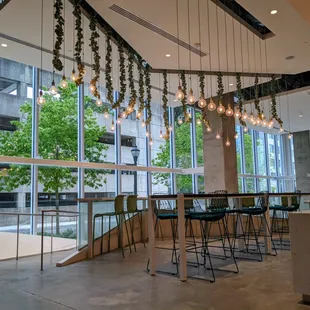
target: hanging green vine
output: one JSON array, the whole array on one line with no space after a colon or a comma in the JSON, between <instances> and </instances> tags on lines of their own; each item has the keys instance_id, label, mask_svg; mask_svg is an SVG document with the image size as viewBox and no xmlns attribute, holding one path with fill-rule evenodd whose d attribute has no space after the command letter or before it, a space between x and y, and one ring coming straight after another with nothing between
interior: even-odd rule
<instances>
[{"instance_id":1,"label":"hanging green vine","mask_svg":"<svg viewBox=\"0 0 310 310\"><path fill-rule=\"evenodd\" d=\"M97 25L96 27L97 22L95 16L91 16L90 18L90 22L89 27L91 31L90 43L89 45L93 54L93 63L92 68L94 72L94 76L90 82L90 84L94 86L93 96L100 100L100 92L98 91L97 84L99 83L100 75L100 61L101 57L99 54L99 47L98 40L100 36L97 30Z\"/></svg>"},{"instance_id":2,"label":"hanging green vine","mask_svg":"<svg viewBox=\"0 0 310 310\"><path fill-rule=\"evenodd\" d=\"M115 109L119 108L122 102L124 101L126 92L126 72L125 59L123 47L123 43L122 41L118 47L119 57L119 65L120 77L119 75L120 86L119 97L117 101L112 106L113 109Z\"/></svg>"},{"instance_id":3,"label":"hanging green vine","mask_svg":"<svg viewBox=\"0 0 310 310\"><path fill-rule=\"evenodd\" d=\"M105 75L107 94L107 99L109 103L113 106L114 102L113 93L112 72L112 47L111 43L110 36L111 35L107 34L106 39L106 55L105 59L106 59L105 71Z\"/></svg>"},{"instance_id":4,"label":"hanging green vine","mask_svg":"<svg viewBox=\"0 0 310 310\"><path fill-rule=\"evenodd\" d=\"M257 117L261 119L262 117L262 112L260 107L259 92L258 77L256 73L255 78L254 84L255 92L255 97L254 102L255 108L257 112Z\"/></svg>"},{"instance_id":5,"label":"hanging green vine","mask_svg":"<svg viewBox=\"0 0 310 310\"><path fill-rule=\"evenodd\" d=\"M276 120L282 128L282 126L283 122L279 116L278 115L276 107L276 79L274 75L272 75L271 83L270 88L271 106L271 112L272 118Z\"/></svg>"},{"instance_id":6,"label":"hanging green vine","mask_svg":"<svg viewBox=\"0 0 310 310\"><path fill-rule=\"evenodd\" d=\"M75 0L73 4L73 14L75 17L75 28L77 37L76 39L74 56L77 64L78 74L78 75L75 81L76 85L81 85L83 82L83 78L85 74L85 67L82 61L82 54L84 42L84 39L82 25L82 15L80 5L80 0Z\"/></svg>"},{"instance_id":7,"label":"hanging green vine","mask_svg":"<svg viewBox=\"0 0 310 310\"><path fill-rule=\"evenodd\" d=\"M170 135L169 126L168 107L168 84L167 73L166 69L163 73L163 92L162 96L163 106L162 104L163 112L164 123L166 131L166 132L164 136L165 139L169 139Z\"/></svg>"},{"instance_id":8,"label":"hanging green vine","mask_svg":"<svg viewBox=\"0 0 310 310\"><path fill-rule=\"evenodd\" d=\"M61 71L63 70L63 64L60 58L60 53L63 41L64 41L64 19L62 15L63 10L64 6L62 0L56 0L54 4L54 19L56 20L55 31L56 38L54 47L53 52L53 65L56 70Z\"/></svg>"},{"instance_id":9,"label":"hanging green vine","mask_svg":"<svg viewBox=\"0 0 310 310\"><path fill-rule=\"evenodd\" d=\"M180 78L182 85L182 90L184 94L184 98L181 100L182 106L185 122L190 122L190 118L188 117L187 108L187 103L186 105L187 97L187 84L186 80L185 73L186 72L182 71L180 77Z\"/></svg>"},{"instance_id":10,"label":"hanging green vine","mask_svg":"<svg viewBox=\"0 0 310 310\"><path fill-rule=\"evenodd\" d=\"M203 98L205 97L204 89L205 87L205 76L202 71L201 73L200 71L199 75L199 79L200 93L200 97Z\"/></svg>"},{"instance_id":11,"label":"hanging green vine","mask_svg":"<svg viewBox=\"0 0 310 310\"><path fill-rule=\"evenodd\" d=\"M224 87L223 80L223 76L221 72L218 72L217 77L218 88L217 92L218 98L218 105L222 104L223 102ZM220 114L220 119L221 117L222 123L225 119L225 113L221 113L223 114Z\"/></svg>"},{"instance_id":12,"label":"hanging green vine","mask_svg":"<svg viewBox=\"0 0 310 310\"><path fill-rule=\"evenodd\" d=\"M242 118L243 108L243 97L242 90L241 75L240 73L236 73L236 78L237 96L237 100L238 108L240 112L241 116L239 117L239 121L241 125L245 127L246 125Z\"/></svg>"},{"instance_id":13,"label":"hanging green vine","mask_svg":"<svg viewBox=\"0 0 310 310\"><path fill-rule=\"evenodd\" d=\"M138 119L143 115L143 111L145 107L144 100L144 71L141 63L140 63L138 68L139 70L139 96L138 101L139 99L139 105L137 117Z\"/></svg>"},{"instance_id":14,"label":"hanging green vine","mask_svg":"<svg viewBox=\"0 0 310 310\"><path fill-rule=\"evenodd\" d=\"M127 66L128 70L128 81L130 93L129 104L128 106L132 108L133 109L136 103L137 97L137 92L135 88L134 77L134 57L132 53L130 53L128 58L128 62Z\"/></svg>"},{"instance_id":15,"label":"hanging green vine","mask_svg":"<svg viewBox=\"0 0 310 310\"><path fill-rule=\"evenodd\" d=\"M146 94L147 96L146 101L147 117L146 122L145 120L146 125L150 125L152 119L151 102L152 98L151 93L150 73L149 66L147 66L145 72L145 78Z\"/></svg>"}]
</instances>

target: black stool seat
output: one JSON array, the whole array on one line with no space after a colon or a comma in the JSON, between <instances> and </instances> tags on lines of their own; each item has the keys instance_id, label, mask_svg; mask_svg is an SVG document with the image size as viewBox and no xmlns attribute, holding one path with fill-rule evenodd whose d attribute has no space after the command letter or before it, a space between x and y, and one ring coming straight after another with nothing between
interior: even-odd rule
<instances>
[{"instance_id":1,"label":"black stool seat","mask_svg":"<svg viewBox=\"0 0 310 310\"><path fill-rule=\"evenodd\" d=\"M207 212L203 213L195 213L189 214L190 219L194 219L204 221L218 221L224 218L225 214L224 212Z\"/></svg>"},{"instance_id":2,"label":"black stool seat","mask_svg":"<svg viewBox=\"0 0 310 310\"><path fill-rule=\"evenodd\" d=\"M266 208L261 208L251 207L253 208L249 207L251 208L243 208L238 212L240 213L248 215L261 215L265 213L266 212Z\"/></svg>"},{"instance_id":3,"label":"black stool seat","mask_svg":"<svg viewBox=\"0 0 310 310\"><path fill-rule=\"evenodd\" d=\"M159 219L165 220L170 219L176 219L178 218L178 214L174 213L160 213L162 214L158 214L157 217Z\"/></svg>"}]
</instances>

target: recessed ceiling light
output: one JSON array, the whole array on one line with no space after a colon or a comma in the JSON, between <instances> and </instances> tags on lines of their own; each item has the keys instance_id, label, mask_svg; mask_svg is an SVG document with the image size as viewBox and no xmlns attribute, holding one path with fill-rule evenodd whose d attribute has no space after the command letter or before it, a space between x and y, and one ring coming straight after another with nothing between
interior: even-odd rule
<instances>
[{"instance_id":1,"label":"recessed ceiling light","mask_svg":"<svg viewBox=\"0 0 310 310\"><path fill-rule=\"evenodd\" d=\"M4 43L2 43L1 46L3 47L7 47L8 45Z\"/></svg>"},{"instance_id":2,"label":"recessed ceiling light","mask_svg":"<svg viewBox=\"0 0 310 310\"><path fill-rule=\"evenodd\" d=\"M302 112L301 114L300 112L299 117L302 118L303 116Z\"/></svg>"},{"instance_id":3,"label":"recessed ceiling light","mask_svg":"<svg viewBox=\"0 0 310 310\"><path fill-rule=\"evenodd\" d=\"M164 56L168 57L171 57L171 54L167 54Z\"/></svg>"},{"instance_id":4,"label":"recessed ceiling light","mask_svg":"<svg viewBox=\"0 0 310 310\"><path fill-rule=\"evenodd\" d=\"M230 82L229 86L233 86L235 84L231 83Z\"/></svg>"},{"instance_id":5,"label":"recessed ceiling light","mask_svg":"<svg viewBox=\"0 0 310 310\"><path fill-rule=\"evenodd\" d=\"M278 11L276 10L272 10L270 13L273 15L277 14Z\"/></svg>"}]
</instances>

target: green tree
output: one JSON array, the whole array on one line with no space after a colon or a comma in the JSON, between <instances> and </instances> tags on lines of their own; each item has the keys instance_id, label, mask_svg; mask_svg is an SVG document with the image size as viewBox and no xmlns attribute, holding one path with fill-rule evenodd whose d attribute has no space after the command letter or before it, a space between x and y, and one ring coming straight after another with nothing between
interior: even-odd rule
<instances>
[{"instance_id":1,"label":"green tree","mask_svg":"<svg viewBox=\"0 0 310 310\"><path fill-rule=\"evenodd\" d=\"M74 83L69 83L68 88L59 90L59 94L53 97L46 91L44 95L46 102L44 106L40 108L39 119L39 156L44 159L57 160L77 160L78 137L77 118L77 88ZM0 155L5 156L30 157L31 153L32 135L32 108L30 103L26 102L19 108L23 116L20 120L11 122L17 128L13 133L7 132L0 132ZM106 128L99 126L93 112L91 100L89 97L85 97L85 158L90 162L103 162L106 157L107 146L99 142L99 138L106 132ZM62 190L73 188L77 182L77 175L71 168L61 167L39 167L38 172L38 182L44 186L44 192L55 194L56 201L55 206L59 211L59 194ZM30 171L29 166L11 165L6 174L0 176L0 191L11 191L23 185L30 185ZM97 188L107 181L103 176L105 172L101 170L89 169L85 171L85 184L93 188ZM57 216L56 229L56 234L59 234L59 219Z\"/></svg>"},{"instance_id":2,"label":"green tree","mask_svg":"<svg viewBox=\"0 0 310 310\"><path fill-rule=\"evenodd\" d=\"M183 168L189 168L192 166L191 157L191 148L190 123L184 123L180 125L175 123L175 139L176 161L176 167ZM153 166L170 168L170 141L166 140L164 144L159 147L160 151L152 162ZM192 191L192 175L177 175L176 178L177 188L178 192L182 192L184 193ZM202 125L197 125L196 129L197 157L197 161L198 165L203 164L203 152L202 129ZM154 180L155 184L163 184L169 188L170 186L169 175L165 173L154 173ZM199 191L203 191L204 185L199 181ZM199 113L195 116L199 117Z\"/></svg>"}]
</instances>

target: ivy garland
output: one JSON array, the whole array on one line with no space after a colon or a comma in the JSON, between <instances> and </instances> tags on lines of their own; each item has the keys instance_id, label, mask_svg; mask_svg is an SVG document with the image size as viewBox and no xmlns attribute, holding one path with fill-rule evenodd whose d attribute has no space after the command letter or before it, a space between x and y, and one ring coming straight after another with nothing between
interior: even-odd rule
<instances>
[{"instance_id":1,"label":"ivy garland","mask_svg":"<svg viewBox=\"0 0 310 310\"><path fill-rule=\"evenodd\" d=\"M80 0L75 0L73 4L73 14L75 17L75 29L77 33L77 39L75 45L75 51L74 56L77 64L78 74L78 75L75 81L77 86L82 84L83 82L83 78L85 74L85 67L82 61L82 52L84 43L83 38L84 40L82 25L82 15L80 5Z\"/></svg>"},{"instance_id":2,"label":"ivy garland","mask_svg":"<svg viewBox=\"0 0 310 310\"><path fill-rule=\"evenodd\" d=\"M186 80L185 73L186 72L182 71L180 77L182 85L182 90L184 94L184 98L181 100L183 111L185 122L190 122L190 118L188 117L187 110L186 99L187 101L187 85Z\"/></svg>"},{"instance_id":3,"label":"ivy garland","mask_svg":"<svg viewBox=\"0 0 310 310\"><path fill-rule=\"evenodd\" d=\"M105 71L105 75L107 94L107 99L109 103L113 106L114 102L113 93L112 72L112 47L111 43L110 36L111 35L107 34L106 39L106 55L105 59L106 59Z\"/></svg>"},{"instance_id":4,"label":"ivy garland","mask_svg":"<svg viewBox=\"0 0 310 310\"><path fill-rule=\"evenodd\" d=\"M129 105L127 105L133 109L136 103L137 95L134 82L134 71L133 73L134 67L134 57L132 53L131 52L128 58L128 66L127 64L128 72L128 78L130 93Z\"/></svg>"},{"instance_id":5,"label":"ivy garland","mask_svg":"<svg viewBox=\"0 0 310 310\"><path fill-rule=\"evenodd\" d=\"M241 75L240 73L236 73L236 78L237 94L237 98L238 108L240 112L241 116L239 117L239 121L241 125L245 127L246 125L246 123L242 120L243 104L242 84L241 81Z\"/></svg>"},{"instance_id":6,"label":"ivy garland","mask_svg":"<svg viewBox=\"0 0 310 310\"><path fill-rule=\"evenodd\" d=\"M276 107L276 80L274 75L272 75L271 85L270 88L271 106L271 112L272 118L273 118L278 122L280 126L282 126L283 122L279 116L278 115Z\"/></svg>"},{"instance_id":7,"label":"ivy garland","mask_svg":"<svg viewBox=\"0 0 310 310\"><path fill-rule=\"evenodd\" d=\"M166 129L166 133L164 136L165 140L169 139L170 135L169 127L168 108L168 84L167 73L166 69L163 73L163 92L162 96L163 106L162 104L163 112L164 124Z\"/></svg>"},{"instance_id":8,"label":"ivy garland","mask_svg":"<svg viewBox=\"0 0 310 310\"><path fill-rule=\"evenodd\" d=\"M146 105L147 113L147 117L146 122L145 120L146 125L150 125L152 119L151 102L152 98L151 91L151 87L152 89L150 82L150 73L149 66L146 67L145 76L145 82L147 99L146 100L147 104Z\"/></svg>"},{"instance_id":9,"label":"ivy garland","mask_svg":"<svg viewBox=\"0 0 310 310\"><path fill-rule=\"evenodd\" d=\"M126 92L126 72L125 59L123 47L123 43L122 43L118 46L119 58L119 63L120 77L119 75L120 86L119 97L115 104L112 105L112 108L115 109L119 108L121 103L124 101Z\"/></svg>"},{"instance_id":10,"label":"ivy garland","mask_svg":"<svg viewBox=\"0 0 310 310\"><path fill-rule=\"evenodd\" d=\"M99 83L100 75L100 61L101 57L99 54L99 48L98 39L100 36L97 30L96 26L97 22L95 16L91 16L90 18L90 22L89 27L91 31L90 43L89 45L91 48L93 55L94 62L92 68L94 72L94 76L92 80L91 79L90 84L94 86L93 96L100 100L100 93L97 88L97 83Z\"/></svg>"},{"instance_id":11,"label":"ivy garland","mask_svg":"<svg viewBox=\"0 0 310 310\"><path fill-rule=\"evenodd\" d=\"M202 71L201 73L200 71L199 75L199 79L200 93L200 97L203 98L205 97L204 89L205 87L205 76Z\"/></svg>"},{"instance_id":12,"label":"ivy garland","mask_svg":"<svg viewBox=\"0 0 310 310\"><path fill-rule=\"evenodd\" d=\"M256 109L258 118L262 119L262 112L260 107L259 92L258 77L256 73L255 78L254 84L255 90L255 97L254 101L255 109Z\"/></svg>"},{"instance_id":13,"label":"ivy garland","mask_svg":"<svg viewBox=\"0 0 310 310\"><path fill-rule=\"evenodd\" d=\"M218 72L217 77L218 88L217 92L218 98L218 104L222 104L223 96L224 92L223 77L222 73L220 72ZM225 113L221 114L220 113L220 117L222 121L223 122L225 118Z\"/></svg>"},{"instance_id":14,"label":"ivy garland","mask_svg":"<svg viewBox=\"0 0 310 310\"><path fill-rule=\"evenodd\" d=\"M55 8L54 14L54 18L56 21L55 30L56 38L53 53L53 65L56 70L61 71L63 70L63 66L62 62L60 58L60 52L62 44L64 40L64 19L62 15L62 13L64 6L62 0L56 0L54 4L54 10Z\"/></svg>"},{"instance_id":15,"label":"ivy garland","mask_svg":"<svg viewBox=\"0 0 310 310\"><path fill-rule=\"evenodd\" d=\"M139 96L138 101L139 99L139 104L138 115L142 115L142 113L145 107L144 100L144 71L142 67L142 64L139 64ZM141 116L137 116L138 120L140 117Z\"/></svg>"}]
</instances>

